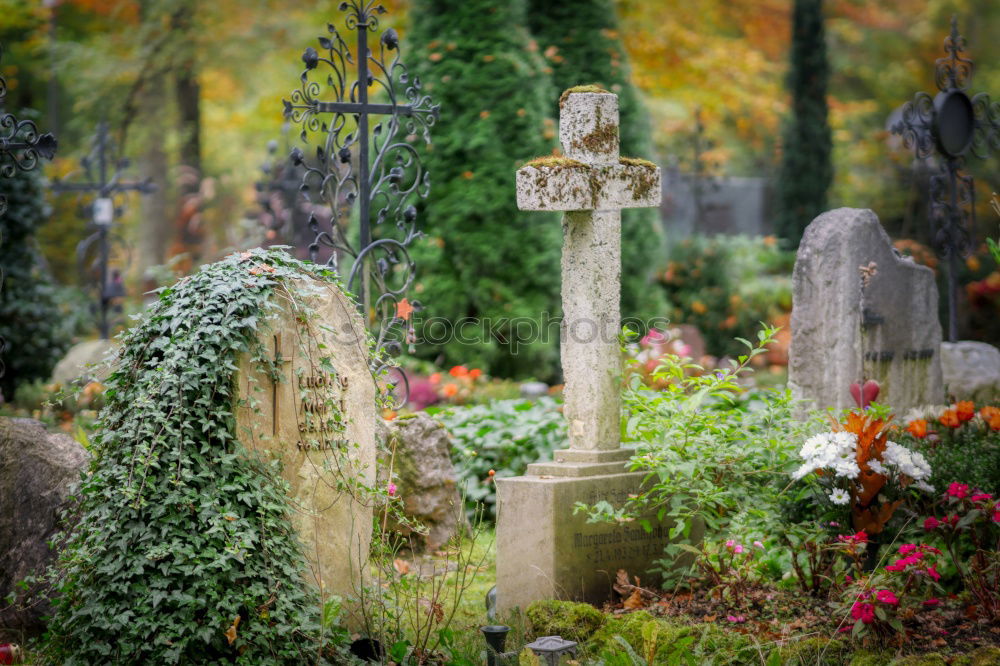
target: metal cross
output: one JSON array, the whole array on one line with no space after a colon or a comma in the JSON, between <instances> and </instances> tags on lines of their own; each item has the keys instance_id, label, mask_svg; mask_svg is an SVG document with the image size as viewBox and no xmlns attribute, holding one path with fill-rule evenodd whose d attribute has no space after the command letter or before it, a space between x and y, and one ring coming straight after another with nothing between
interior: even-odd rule
<instances>
[{"instance_id":1,"label":"metal cross","mask_svg":"<svg viewBox=\"0 0 1000 666\"><path fill-rule=\"evenodd\" d=\"M276 375L272 381L272 436L278 437L279 424L281 420L279 412L279 397L281 378L283 374L282 369L284 365L292 361L292 353L288 352L284 343L282 333L278 332L273 336L274 350L274 356L273 360ZM294 386L290 390L295 391Z\"/></svg>"},{"instance_id":2,"label":"metal cross","mask_svg":"<svg viewBox=\"0 0 1000 666\"><path fill-rule=\"evenodd\" d=\"M150 193L156 189L151 180L140 182L126 182L122 180L123 172L130 164L125 157L112 164L111 156L112 148L106 123L102 122L98 125L91 152L79 162L87 178L86 182L67 183L56 180L50 187L56 193L71 192L94 193L95 197L89 206L91 225L94 231L77 245L77 259L82 271L87 268L88 279L92 279L93 269L97 268L98 278L95 286L98 298L98 327L102 339L108 339L110 330L108 312L114 300L125 295L122 277L118 270L109 271L110 243L116 240L110 233L116 212L121 213L114 205L114 195L128 191ZM86 258L96 243L97 255L85 268Z\"/></svg>"},{"instance_id":3,"label":"metal cross","mask_svg":"<svg viewBox=\"0 0 1000 666\"><path fill-rule=\"evenodd\" d=\"M0 177L12 179L17 171L30 171L37 167L39 158L53 159L58 143L51 133L39 134L37 127L32 120L19 120L11 113L3 112L0 116ZM6 80L0 75L0 107L8 94ZM0 217L4 214L7 208L6 197L0 195ZM0 57L2 57L2 47L0 47Z\"/></svg>"},{"instance_id":4,"label":"metal cross","mask_svg":"<svg viewBox=\"0 0 1000 666\"><path fill-rule=\"evenodd\" d=\"M984 160L994 149L1000 149L1000 103L992 102L986 93L980 93L970 98L967 91L974 69L973 61L961 56L966 46L965 40L958 32L957 19L953 16L950 35L944 41L946 56L935 61L935 78L939 93L932 98L928 93L919 92L903 106L901 119L892 125L891 132L902 136L905 147L913 149L917 160L926 160L936 153L940 159L939 172L930 178L930 221L933 247L946 262L948 290L948 335L951 342L957 341L958 256L969 254L972 246L971 229L975 223L975 192L973 177L964 170L966 156L970 153Z\"/></svg>"}]
</instances>

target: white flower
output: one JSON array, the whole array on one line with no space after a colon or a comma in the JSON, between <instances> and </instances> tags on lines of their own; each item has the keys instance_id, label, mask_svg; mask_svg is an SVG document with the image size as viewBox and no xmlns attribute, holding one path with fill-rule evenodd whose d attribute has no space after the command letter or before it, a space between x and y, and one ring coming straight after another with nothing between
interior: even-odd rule
<instances>
[{"instance_id":1,"label":"white flower","mask_svg":"<svg viewBox=\"0 0 1000 666\"><path fill-rule=\"evenodd\" d=\"M849 494L844 489L836 488L829 495L830 501L838 505L846 505L850 500Z\"/></svg>"},{"instance_id":2,"label":"white flower","mask_svg":"<svg viewBox=\"0 0 1000 666\"><path fill-rule=\"evenodd\" d=\"M881 475L888 476L889 472L882 462L876 459L872 459L868 461L868 465L871 470Z\"/></svg>"},{"instance_id":3,"label":"white flower","mask_svg":"<svg viewBox=\"0 0 1000 666\"><path fill-rule=\"evenodd\" d=\"M916 481L923 481L931 475L931 467L925 458L920 453L912 451L892 441L887 441L885 451L883 455L883 462L887 465L894 467L901 473Z\"/></svg>"},{"instance_id":4,"label":"white flower","mask_svg":"<svg viewBox=\"0 0 1000 666\"><path fill-rule=\"evenodd\" d=\"M927 482L920 480L922 481L917 481L912 485L916 488L922 491L933 494L935 492L935 488Z\"/></svg>"},{"instance_id":5,"label":"white flower","mask_svg":"<svg viewBox=\"0 0 1000 666\"><path fill-rule=\"evenodd\" d=\"M798 453L804 462L793 475L794 480L801 479L815 469L830 468L836 476L852 479L856 478L860 472L856 459L856 436L847 432L828 432L815 435L806 440Z\"/></svg>"}]
</instances>

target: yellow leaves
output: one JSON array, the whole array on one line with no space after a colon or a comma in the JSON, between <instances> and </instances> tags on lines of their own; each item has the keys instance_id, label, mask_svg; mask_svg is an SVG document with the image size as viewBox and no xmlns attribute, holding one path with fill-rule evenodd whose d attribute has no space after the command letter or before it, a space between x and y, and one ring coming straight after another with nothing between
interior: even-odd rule
<instances>
[{"instance_id":1,"label":"yellow leaves","mask_svg":"<svg viewBox=\"0 0 1000 666\"><path fill-rule=\"evenodd\" d=\"M225 633L226 638L229 645L232 645L235 641L237 637L237 629L239 625L241 620L241 616L237 615L233 620L232 624L228 627Z\"/></svg>"}]
</instances>

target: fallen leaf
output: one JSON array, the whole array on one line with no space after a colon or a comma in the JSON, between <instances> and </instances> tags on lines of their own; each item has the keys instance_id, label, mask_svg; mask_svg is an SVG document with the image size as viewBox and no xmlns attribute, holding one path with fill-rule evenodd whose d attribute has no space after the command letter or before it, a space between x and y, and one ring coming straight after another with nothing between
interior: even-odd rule
<instances>
[{"instance_id":1,"label":"fallen leaf","mask_svg":"<svg viewBox=\"0 0 1000 666\"><path fill-rule=\"evenodd\" d=\"M640 590L637 587L628 598L624 601L623 606L626 609L633 610L642 608L646 605L644 601Z\"/></svg>"},{"instance_id":2,"label":"fallen leaf","mask_svg":"<svg viewBox=\"0 0 1000 666\"><path fill-rule=\"evenodd\" d=\"M405 560L397 558L393 562L394 567L400 575L407 575L410 571L410 564Z\"/></svg>"},{"instance_id":3,"label":"fallen leaf","mask_svg":"<svg viewBox=\"0 0 1000 666\"><path fill-rule=\"evenodd\" d=\"M234 619L230 627L226 630L225 635L227 639L229 646L233 644L237 637L237 628L241 620L241 616L237 615Z\"/></svg>"}]
</instances>

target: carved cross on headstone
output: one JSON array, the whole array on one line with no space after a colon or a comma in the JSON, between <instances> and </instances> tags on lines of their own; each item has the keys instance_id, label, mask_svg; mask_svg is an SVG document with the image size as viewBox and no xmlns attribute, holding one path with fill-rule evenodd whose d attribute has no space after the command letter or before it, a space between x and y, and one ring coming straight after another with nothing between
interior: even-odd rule
<instances>
[{"instance_id":1,"label":"carved cross on headstone","mask_svg":"<svg viewBox=\"0 0 1000 666\"><path fill-rule=\"evenodd\" d=\"M628 451L620 448L621 356L620 352L621 208L658 207L662 197L660 168L650 162L620 157L618 98L613 94L589 87L584 93L569 89L560 99L560 137L565 157L541 158L525 165L517 173L517 203L521 210L565 211L563 220L561 360L565 384L565 415L568 420L570 449L556 453L557 461L586 464L586 468L569 474L592 473L622 469L621 461L628 457ZM558 473L551 465L537 464L528 473Z\"/></svg>"},{"instance_id":2,"label":"carved cross on headstone","mask_svg":"<svg viewBox=\"0 0 1000 666\"><path fill-rule=\"evenodd\" d=\"M279 385L284 381L288 383L292 381L283 377L285 364L290 364L293 359L293 352L285 340L282 333L278 332L273 336L274 352L274 363L276 376L272 382L272 436L277 437L279 433L280 395L283 388Z\"/></svg>"}]
</instances>

